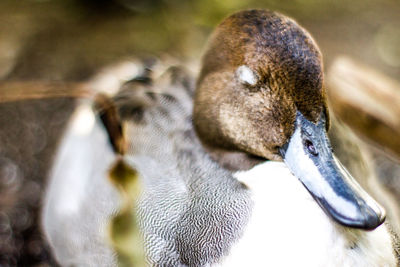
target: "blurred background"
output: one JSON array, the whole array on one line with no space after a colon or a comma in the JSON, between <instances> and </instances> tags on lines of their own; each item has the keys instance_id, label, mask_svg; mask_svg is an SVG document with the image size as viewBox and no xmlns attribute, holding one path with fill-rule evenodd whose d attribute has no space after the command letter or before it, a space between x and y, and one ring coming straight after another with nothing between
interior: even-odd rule
<instances>
[{"instance_id":1,"label":"blurred background","mask_svg":"<svg viewBox=\"0 0 400 267\"><path fill-rule=\"evenodd\" d=\"M132 57L161 56L168 55L192 64L198 64L206 40L212 30L224 17L237 10L248 8L266 8L280 12L294 18L312 34L322 50L326 71L337 56L347 55L397 81L400 75L400 2L396 0L333 0L329 1L317 0L158 0L0 0L0 82L5 83L13 81L85 81L105 66ZM20 101L0 104L0 266L55 266L39 228L39 212L48 172L59 140L68 118L74 107L74 99L55 99ZM373 155L383 182L400 200L400 167L396 159L385 155L375 148Z\"/></svg>"}]
</instances>

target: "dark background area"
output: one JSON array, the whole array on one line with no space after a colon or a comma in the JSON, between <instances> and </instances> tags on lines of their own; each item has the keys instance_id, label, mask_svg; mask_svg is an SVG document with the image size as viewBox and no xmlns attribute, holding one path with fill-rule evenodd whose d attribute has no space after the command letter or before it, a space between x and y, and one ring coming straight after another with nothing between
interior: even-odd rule
<instances>
[{"instance_id":1,"label":"dark background area","mask_svg":"<svg viewBox=\"0 0 400 267\"><path fill-rule=\"evenodd\" d=\"M0 81L82 81L88 79L104 66L130 57L144 57L150 55L162 56L167 54L185 62L197 65L208 36L217 23L234 11L247 8L266 8L278 11L294 18L312 34L322 50L326 70L335 57L345 54L398 80L400 72L400 2L396 0L356 0L352 1L294 0L249 1L235 0L205 0L201 1L173 0L97 0L0 0ZM51 99L0 104L0 266L55 266L39 229L39 213L48 171L55 153L56 146L75 103L70 99ZM376 152L375 163L384 183L400 200L400 165Z\"/></svg>"}]
</instances>

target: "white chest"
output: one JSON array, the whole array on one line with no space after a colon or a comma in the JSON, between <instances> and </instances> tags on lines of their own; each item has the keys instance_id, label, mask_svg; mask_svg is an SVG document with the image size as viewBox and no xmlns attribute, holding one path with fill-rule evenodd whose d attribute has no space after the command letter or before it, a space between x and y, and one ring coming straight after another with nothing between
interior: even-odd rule
<instances>
[{"instance_id":1,"label":"white chest","mask_svg":"<svg viewBox=\"0 0 400 267\"><path fill-rule=\"evenodd\" d=\"M395 260L392 250L390 237L384 225L370 232L345 228L336 224L329 219L300 182L290 172L282 162L266 162L246 172L236 173L236 178L248 186L251 191L254 206L250 220L241 238L232 248L228 256L224 258L218 266L305 266L309 267L318 266L366 266L370 267L395 266Z\"/></svg>"}]
</instances>

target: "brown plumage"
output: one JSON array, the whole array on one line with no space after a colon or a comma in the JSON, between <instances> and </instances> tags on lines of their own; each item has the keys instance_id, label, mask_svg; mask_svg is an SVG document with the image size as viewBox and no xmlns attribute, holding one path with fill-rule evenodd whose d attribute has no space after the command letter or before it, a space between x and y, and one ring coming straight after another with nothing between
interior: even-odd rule
<instances>
[{"instance_id":1,"label":"brown plumage","mask_svg":"<svg viewBox=\"0 0 400 267\"><path fill-rule=\"evenodd\" d=\"M286 143L293 132L296 111L300 112L308 119L316 123L322 111L327 113L327 107L325 93L323 86L323 74L321 53L310 35L294 21L280 14L265 10L248 10L233 14L222 22L211 37L208 48L203 59L201 72L197 82L197 86L193 116L196 130L205 145L223 151L231 151L238 150L268 159L279 160L280 156L277 152L278 147ZM237 70L241 66L247 66L257 77L255 85L250 85L239 81Z\"/></svg>"}]
</instances>

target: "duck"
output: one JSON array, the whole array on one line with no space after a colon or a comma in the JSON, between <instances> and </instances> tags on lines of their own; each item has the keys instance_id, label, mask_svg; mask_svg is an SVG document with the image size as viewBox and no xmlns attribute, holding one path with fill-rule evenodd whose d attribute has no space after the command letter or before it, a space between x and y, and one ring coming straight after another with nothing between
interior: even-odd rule
<instances>
[{"instance_id":1,"label":"duck","mask_svg":"<svg viewBox=\"0 0 400 267\"><path fill-rule=\"evenodd\" d=\"M95 115L88 102L80 105L72 118L59 149L50 177L42 214L42 223L45 235L58 262L63 266L117 266L117 255L107 240L107 225L120 208L121 200L118 191L110 182L106 174L115 159L120 158L139 173L142 190L135 208L149 266L283 266L400 266L399 239L389 222L385 222L386 210L363 189L334 155L327 132L330 128L330 118L323 78L322 54L312 36L293 20L277 12L256 9L240 11L228 17L219 24L209 39L197 80L183 66L169 65L160 68L155 62L143 64L131 79L124 83L112 99L126 139L123 156L119 155L100 117Z\"/></svg>"}]
</instances>

